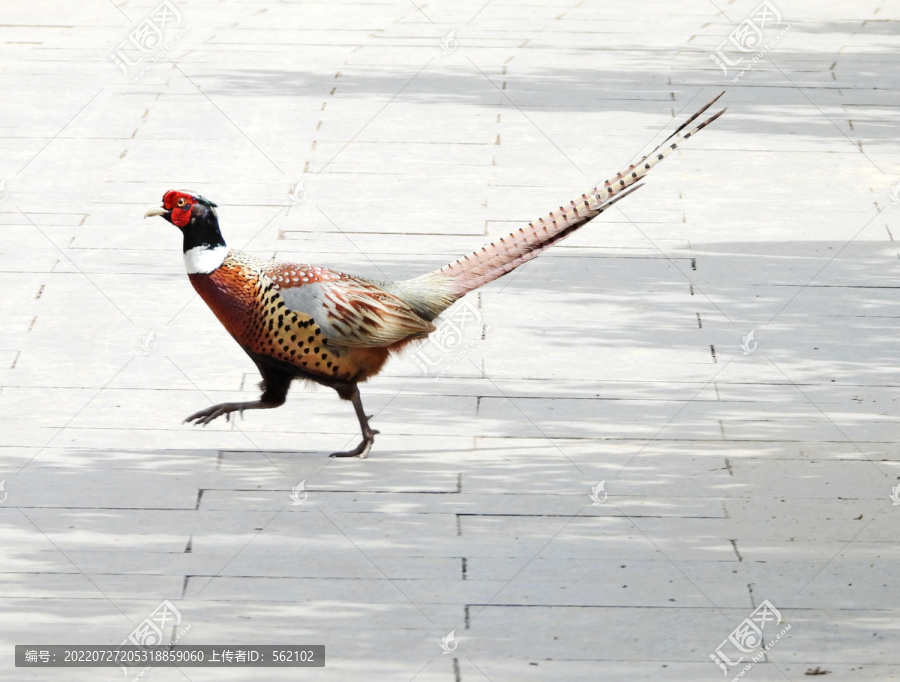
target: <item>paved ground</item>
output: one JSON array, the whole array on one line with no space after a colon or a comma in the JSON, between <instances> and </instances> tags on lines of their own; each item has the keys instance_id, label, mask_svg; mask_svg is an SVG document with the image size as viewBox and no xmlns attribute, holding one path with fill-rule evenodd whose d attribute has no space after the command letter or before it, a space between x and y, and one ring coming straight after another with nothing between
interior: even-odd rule
<instances>
[{"instance_id":1,"label":"paved ground","mask_svg":"<svg viewBox=\"0 0 900 682\"><path fill-rule=\"evenodd\" d=\"M516 2L176 2L165 16L157 2L7 2L3 2L0 233L3 333L0 343L2 671L2 680L128 680L116 669L40 671L13 668L13 644L119 644L168 599L182 622L166 621L163 636L194 644L325 644L328 667L304 672L185 668L149 670L149 680L716 680L734 677L756 656L747 680L800 680L827 670L829 681L900 678L900 550L897 541L900 466L896 302L900 203L898 2L820 3L785 0L681 3ZM674 123L723 89L729 113L656 170L643 190L551 253L472 297L450 317L464 328L395 361L363 393L381 434L370 460L332 461L325 454L357 439L353 410L329 391L296 389L283 409L199 430L180 421L211 402L255 395L254 368L189 288L174 227L141 216L170 187L192 187L217 202L228 242L255 252L396 280L433 269L570 199L653 146Z\"/></svg>"}]
</instances>

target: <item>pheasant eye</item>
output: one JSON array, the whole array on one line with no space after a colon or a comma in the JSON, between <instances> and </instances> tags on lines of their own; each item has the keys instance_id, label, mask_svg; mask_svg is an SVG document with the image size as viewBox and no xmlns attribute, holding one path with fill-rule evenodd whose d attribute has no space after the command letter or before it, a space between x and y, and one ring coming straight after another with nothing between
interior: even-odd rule
<instances>
[{"instance_id":1,"label":"pheasant eye","mask_svg":"<svg viewBox=\"0 0 900 682\"><path fill-rule=\"evenodd\" d=\"M176 205L179 207L184 207L187 202L185 198L182 197L177 200Z\"/></svg>"}]
</instances>

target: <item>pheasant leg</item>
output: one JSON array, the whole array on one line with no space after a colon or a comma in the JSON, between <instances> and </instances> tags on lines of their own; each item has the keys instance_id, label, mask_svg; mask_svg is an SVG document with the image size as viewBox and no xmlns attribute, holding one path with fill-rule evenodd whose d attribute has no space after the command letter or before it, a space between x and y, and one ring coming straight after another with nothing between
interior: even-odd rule
<instances>
[{"instance_id":1,"label":"pheasant leg","mask_svg":"<svg viewBox=\"0 0 900 682\"><path fill-rule=\"evenodd\" d=\"M228 421L232 412L239 412L242 417L245 410L276 408L284 404L293 376L281 370L257 362L262 378L260 386L263 392L259 400L253 401L224 403L218 404L197 412L185 419L185 423L192 422L196 425L205 425L224 415Z\"/></svg>"},{"instance_id":2,"label":"pheasant leg","mask_svg":"<svg viewBox=\"0 0 900 682\"><path fill-rule=\"evenodd\" d=\"M365 414L358 389L354 387L353 393L350 398L359 420L363 438L357 447L352 450L332 453L330 457L353 457L366 458L374 442L374 436L380 432L372 429L369 424L370 417Z\"/></svg>"}]
</instances>

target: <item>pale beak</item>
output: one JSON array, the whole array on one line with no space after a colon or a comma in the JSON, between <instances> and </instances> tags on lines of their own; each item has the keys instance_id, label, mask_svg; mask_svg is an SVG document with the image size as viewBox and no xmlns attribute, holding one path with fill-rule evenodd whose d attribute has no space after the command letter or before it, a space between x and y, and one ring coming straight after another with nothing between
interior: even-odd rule
<instances>
[{"instance_id":1,"label":"pale beak","mask_svg":"<svg viewBox=\"0 0 900 682\"><path fill-rule=\"evenodd\" d=\"M160 208L152 208L146 211L144 218L155 216L165 216L169 215L169 211L163 208L159 207Z\"/></svg>"}]
</instances>

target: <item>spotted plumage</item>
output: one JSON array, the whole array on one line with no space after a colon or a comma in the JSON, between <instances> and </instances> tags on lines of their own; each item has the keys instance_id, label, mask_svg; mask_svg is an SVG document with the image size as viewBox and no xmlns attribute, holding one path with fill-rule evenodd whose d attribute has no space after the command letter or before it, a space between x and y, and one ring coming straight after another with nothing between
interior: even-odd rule
<instances>
[{"instance_id":1,"label":"spotted plumage","mask_svg":"<svg viewBox=\"0 0 900 682\"><path fill-rule=\"evenodd\" d=\"M233 337L250 356L265 356L290 366L304 379L360 383L379 371L391 352L404 343L425 336L434 330L434 325L418 316L404 301L365 279L314 266L273 262L231 250L221 265L211 273L188 275L196 290Z\"/></svg>"},{"instance_id":2,"label":"spotted plumage","mask_svg":"<svg viewBox=\"0 0 900 682\"><path fill-rule=\"evenodd\" d=\"M146 215L161 215L182 230L185 266L193 286L222 324L254 361L263 377L260 400L216 405L191 415L186 421L204 424L233 412L276 407L284 403L291 381L301 378L328 386L353 403L364 438L355 449L334 455L366 457L376 434L363 410L357 385L378 374L391 354L436 330L433 320L463 295L508 273L548 249L638 188L640 179L672 150L725 112L721 110L682 136L681 132L716 101L717 97L685 122L651 153L585 194L523 228L441 268L414 279L395 282L375 281L316 266L265 260L228 248L221 234L215 204L196 194L172 190L163 195L163 208L149 210Z\"/></svg>"}]
</instances>

